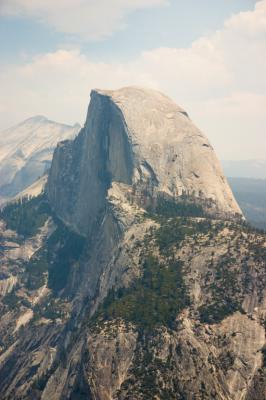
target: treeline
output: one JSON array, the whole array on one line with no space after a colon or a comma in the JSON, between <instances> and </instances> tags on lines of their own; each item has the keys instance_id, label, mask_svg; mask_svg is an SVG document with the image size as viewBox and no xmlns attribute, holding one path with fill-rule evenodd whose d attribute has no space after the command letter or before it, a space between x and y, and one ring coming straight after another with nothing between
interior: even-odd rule
<instances>
[{"instance_id":1,"label":"treeline","mask_svg":"<svg viewBox=\"0 0 266 400\"><path fill-rule=\"evenodd\" d=\"M196 203L190 197L182 195L179 200L175 200L170 198L166 198L162 196L159 196L154 206L150 206L147 210L149 214L154 215L161 216L166 218L183 217L205 217L207 213L205 213L202 205Z\"/></svg>"},{"instance_id":2,"label":"treeline","mask_svg":"<svg viewBox=\"0 0 266 400\"><path fill-rule=\"evenodd\" d=\"M0 212L0 218L5 221L7 229L10 229L15 231L20 235L27 237L33 236L37 233L39 228L43 225L49 216L51 212L48 202L46 200L44 194L36 197L25 197L15 202L10 203L5 206Z\"/></svg>"}]
</instances>

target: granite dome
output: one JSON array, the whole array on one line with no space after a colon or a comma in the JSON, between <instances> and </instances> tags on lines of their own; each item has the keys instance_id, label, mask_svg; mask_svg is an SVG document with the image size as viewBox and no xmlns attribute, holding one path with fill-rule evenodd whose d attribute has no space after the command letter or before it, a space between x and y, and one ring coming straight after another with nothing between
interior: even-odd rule
<instances>
[{"instance_id":1,"label":"granite dome","mask_svg":"<svg viewBox=\"0 0 266 400\"><path fill-rule=\"evenodd\" d=\"M96 215L98 208L103 206L108 188L115 182L120 182L130 186L142 196L144 192L153 197L162 192L175 198L184 193L202 200L211 200L214 210L221 214L241 214L241 210L236 202L213 149L205 135L195 126L184 110L163 94L154 90L137 87L127 87L117 90L92 90L90 103L85 126L75 141L60 144L55 153L48 188L50 199L64 220L79 225L91 223L90 214ZM86 209L92 210L77 218L76 212L85 207L81 205L86 203ZM63 185L61 170L65 170ZM58 206L59 192L61 199Z\"/></svg>"}]
</instances>

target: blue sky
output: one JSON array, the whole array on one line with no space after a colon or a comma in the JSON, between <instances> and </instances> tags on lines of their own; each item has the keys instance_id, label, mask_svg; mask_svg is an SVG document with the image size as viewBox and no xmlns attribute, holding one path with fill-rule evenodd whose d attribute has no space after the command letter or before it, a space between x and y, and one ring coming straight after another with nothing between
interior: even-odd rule
<instances>
[{"instance_id":1,"label":"blue sky","mask_svg":"<svg viewBox=\"0 0 266 400\"><path fill-rule=\"evenodd\" d=\"M251 10L254 5L254 0L188 0L184 1L170 0L169 5L132 11L125 19L126 27L120 31L111 33L109 37L95 40L85 40L81 37L57 31L54 27L38 22L38 18L22 17L15 15L8 15L0 16L0 35L2 39L0 43L1 62L18 62L25 59L25 53L29 56L50 51L55 51L59 48L64 47L79 46L85 54L89 54L92 59L105 61L124 60L134 57L143 50L147 50L159 47L186 47L199 37L206 35L222 27L225 19L240 11Z\"/></svg>"},{"instance_id":2,"label":"blue sky","mask_svg":"<svg viewBox=\"0 0 266 400\"><path fill-rule=\"evenodd\" d=\"M266 86L265 78L266 30L266 1L242 0L86 0L36 0L32 3L25 0L1 0L0 9L0 86L0 130L4 129L34 114L43 114L52 119L71 124L84 121L90 92L93 87L113 88L133 84L153 87L163 91L183 106L212 141L221 158L265 158L266 148L265 130ZM255 145L256 140L261 146Z\"/></svg>"}]
</instances>

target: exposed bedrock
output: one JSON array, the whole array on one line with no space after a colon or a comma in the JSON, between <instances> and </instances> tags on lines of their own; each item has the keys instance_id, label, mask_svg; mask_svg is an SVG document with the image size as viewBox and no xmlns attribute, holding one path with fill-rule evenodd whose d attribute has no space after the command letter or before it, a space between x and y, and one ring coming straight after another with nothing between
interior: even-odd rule
<instances>
[{"instance_id":1,"label":"exposed bedrock","mask_svg":"<svg viewBox=\"0 0 266 400\"><path fill-rule=\"evenodd\" d=\"M85 125L75 140L62 142L57 147L54 155L47 190L50 201L59 216L81 234L86 235L91 231L100 214L106 210L106 195L113 182L119 182L129 185L130 194L141 203L145 197L153 198L160 192L175 197L185 193L201 200L211 200L212 210L222 215L231 216L242 213L235 200L213 149L206 137L191 121L186 112L167 97L157 91L133 87L129 87L114 91L92 90L91 100Z\"/></svg>"}]
</instances>

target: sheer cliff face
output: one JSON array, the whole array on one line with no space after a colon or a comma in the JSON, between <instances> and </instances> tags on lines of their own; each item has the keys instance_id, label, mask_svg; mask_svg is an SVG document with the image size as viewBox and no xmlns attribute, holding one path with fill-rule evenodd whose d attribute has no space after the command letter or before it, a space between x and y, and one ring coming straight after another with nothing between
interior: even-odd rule
<instances>
[{"instance_id":1,"label":"sheer cliff face","mask_svg":"<svg viewBox=\"0 0 266 400\"><path fill-rule=\"evenodd\" d=\"M91 94L91 100L85 125L76 140L60 143L55 152L48 184L48 196L55 210L65 222L70 224L83 234L87 234L100 211L104 210L106 193L114 181L127 184L134 188L134 193L153 197L159 191L175 197L184 193L200 199L211 199L215 211L226 214L242 214L227 183L213 149L206 138L194 125L185 112L166 96L153 90L129 87L114 91L93 90Z\"/></svg>"}]
</instances>

